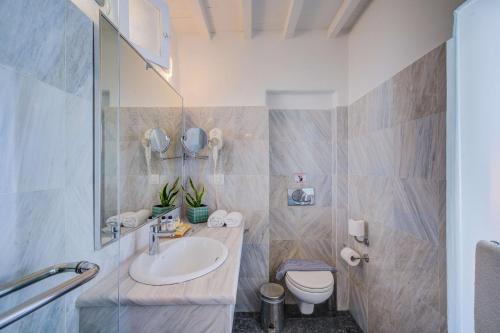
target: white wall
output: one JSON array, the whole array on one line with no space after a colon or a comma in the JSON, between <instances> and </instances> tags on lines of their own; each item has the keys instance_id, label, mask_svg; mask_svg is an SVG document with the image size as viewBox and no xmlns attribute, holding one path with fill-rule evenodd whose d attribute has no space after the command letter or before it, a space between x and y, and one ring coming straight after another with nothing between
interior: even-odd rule
<instances>
[{"instance_id":1,"label":"white wall","mask_svg":"<svg viewBox=\"0 0 500 333\"><path fill-rule=\"evenodd\" d=\"M349 34L348 38L349 56L349 103L352 103L436 47L448 40L452 34L452 11L464 0L374 0L367 8Z\"/></svg>"},{"instance_id":2,"label":"white wall","mask_svg":"<svg viewBox=\"0 0 500 333\"><path fill-rule=\"evenodd\" d=\"M263 106L266 102L266 90L278 91L282 90L291 91L335 91L338 96L338 101L341 105L347 103L347 41L345 37L332 40L327 40L325 31L312 31L300 35L292 39L283 40L281 32L271 33L259 33L250 40L242 38L241 33L218 33L210 40L203 36L184 34L177 37L177 60L180 78L178 87L186 106Z\"/></svg>"},{"instance_id":3,"label":"white wall","mask_svg":"<svg viewBox=\"0 0 500 333\"><path fill-rule=\"evenodd\" d=\"M448 132L449 140L456 139L454 173L455 177L447 180L455 186L448 188L448 199L456 199L452 203L456 208L454 213L455 219L449 221L448 225L456 235L457 243L448 248L449 255L448 269L451 273L448 294L459 306L450 306L449 313L450 332L473 332L475 247L478 240L500 240L500 117L498 95L500 88L500 45L497 41L500 34L500 2L496 0L477 0L468 2L456 12L454 37L456 53L456 110L448 110L456 113L456 132Z\"/></svg>"}]
</instances>

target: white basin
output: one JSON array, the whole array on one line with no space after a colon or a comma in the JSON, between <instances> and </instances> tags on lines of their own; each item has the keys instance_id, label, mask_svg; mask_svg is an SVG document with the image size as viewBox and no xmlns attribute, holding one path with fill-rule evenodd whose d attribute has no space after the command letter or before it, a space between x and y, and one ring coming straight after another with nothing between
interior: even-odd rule
<instances>
[{"instance_id":1,"label":"white basin","mask_svg":"<svg viewBox=\"0 0 500 333\"><path fill-rule=\"evenodd\" d=\"M202 237L187 237L161 243L159 253L152 256L146 252L141 254L134 260L129 269L129 273L132 279L138 282L150 285L164 285L180 283L200 277L218 268L226 260L228 253L227 247L219 241L213 239Z\"/></svg>"}]
</instances>

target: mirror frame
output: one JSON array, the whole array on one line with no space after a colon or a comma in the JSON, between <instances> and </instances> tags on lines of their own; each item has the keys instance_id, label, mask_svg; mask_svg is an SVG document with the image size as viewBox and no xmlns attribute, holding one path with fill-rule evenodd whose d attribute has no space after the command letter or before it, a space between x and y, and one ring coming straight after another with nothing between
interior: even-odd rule
<instances>
[{"instance_id":1,"label":"mirror frame","mask_svg":"<svg viewBox=\"0 0 500 333\"><path fill-rule=\"evenodd\" d=\"M118 28L106 15L102 10L100 10L98 23L93 22L94 48L93 56L94 74L94 95L93 132L94 130L93 151L94 166L93 175L93 206L94 211L93 218L94 240L94 249L99 250L115 242L121 238L146 225L146 223L129 230L130 231L122 236L120 226L118 229L118 236L103 244L101 238L101 169L102 139L102 123L101 94L101 80L100 41L100 23L102 19L112 26L117 33L118 37L118 41L122 40L126 42L146 64L147 70L153 70L172 90L179 98L182 110L184 107L183 97L159 72L121 32ZM184 117L182 117L182 126L184 130ZM120 103L117 108L120 110Z\"/></svg>"}]
</instances>

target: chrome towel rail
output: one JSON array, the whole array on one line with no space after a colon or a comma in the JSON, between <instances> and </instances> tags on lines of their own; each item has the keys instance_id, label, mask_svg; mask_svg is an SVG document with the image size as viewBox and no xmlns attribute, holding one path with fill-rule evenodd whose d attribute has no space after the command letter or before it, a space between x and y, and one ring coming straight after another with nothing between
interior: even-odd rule
<instances>
[{"instance_id":1,"label":"chrome towel rail","mask_svg":"<svg viewBox=\"0 0 500 333\"><path fill-rule=\"evenodd\" d=\"M73 272L79 275L72 278L47 291L40 294L5 312L0 315L0 329L5 327L24 317L45 305L69 292L93 279L99 271L99 266L93 263L83 261L77 262L54 265L41 270L26 276L20 279L0 286L0 298L47 278L62 273Z\"/></svg>"}]
</instances>

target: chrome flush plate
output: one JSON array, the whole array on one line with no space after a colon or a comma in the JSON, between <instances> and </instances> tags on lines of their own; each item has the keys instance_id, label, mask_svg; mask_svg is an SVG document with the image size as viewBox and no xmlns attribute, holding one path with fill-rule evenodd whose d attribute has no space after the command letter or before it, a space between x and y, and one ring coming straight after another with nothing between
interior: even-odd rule
<instances>
[{"instance_id":1,"label":"chrome flush plate","mask_svg":"<svg viewBox=\"0 0 500 333\"><path fill-rule=\"evenodd\" d=\"M288 206L310 206L314 205L315 201L315 199L314 188L301 188L297 189L288 189Z\"/></svg>"}]
</instances>

